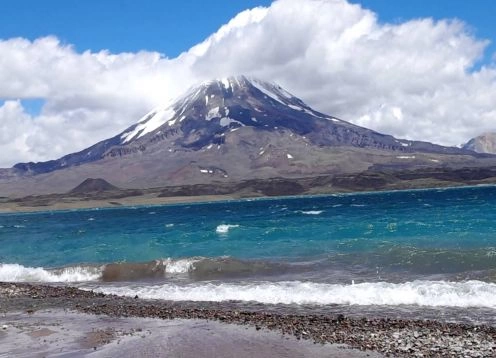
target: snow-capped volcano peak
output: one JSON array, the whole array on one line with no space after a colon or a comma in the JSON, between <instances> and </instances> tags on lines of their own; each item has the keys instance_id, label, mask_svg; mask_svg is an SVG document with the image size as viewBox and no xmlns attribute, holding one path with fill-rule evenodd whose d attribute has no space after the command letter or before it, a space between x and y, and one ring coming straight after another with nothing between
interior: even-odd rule
<instances>
[{"instance_id":1,"label":"snow-capped volcano peak","mask_svg":"<svg viewBox=\"0 0 496 358\"><path fill-rule=\"evenodd\" d=\"M185 94L173 102L155 109L144 116L133 126L121 134L122 144L127 144L140 139L157 131L162 127L180 127L183 131L191 126L191 121L203 120L210 123L210 129L218 126L217 130L227 127L249 126L270 128L276 126L285 126L274 112L287 111L296 111L310 116L328 120L338 121L337 119L315 111L308 106L302 101L275 83L270 83L256 78L244 76L231 76L201 83L200 85L190 88ZM184 122L190 125L183 126Z\"/></svg>"},{"instance_id":2,"label":"snow-capped volcano peak","mask_svg":"<svg viewBox=\"0 0 496 358\"><path fill-rule=\"evenodd\" d=\"M299 143L306 148L346 147L365 148L397 152L468 153L464 150L438 146L423 142L404 141L363 128L319 112L315 110L277 84L246 76L234 76L204 82L191 88L179 98L154 109L144 116L136 123L118 135L98 143L80 152L67 155L57 160L41 163L20 163L15 166L18 171L38 174L91 162L97 161L103 158L128 156L137 153L154 153L168 158L176 153L209 151L215 149L226 148L226 152L237 153L241 157L248 154L252 159L264 156L266 146L280 140L278 147ZM287 152L282 156L286 160L293 160L295 154Z\"/></svg>"}]
</instances>

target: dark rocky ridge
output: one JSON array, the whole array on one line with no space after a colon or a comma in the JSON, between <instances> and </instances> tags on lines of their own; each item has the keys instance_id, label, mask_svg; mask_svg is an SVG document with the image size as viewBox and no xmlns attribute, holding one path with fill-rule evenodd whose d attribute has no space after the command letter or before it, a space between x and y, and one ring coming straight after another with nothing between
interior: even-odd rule
<instances>
[{"instance_id":1,"label":"dark rocky ridge","mask_svg":"<svg viewBox=\"0 0 496 358\"><path fill-rule=\"evenodd\" d=\"M197 197L215 195L228 195L232 198L242 198L268 196L279 196L313 194L321 194L356 191L389 190L437 187L449 187L465 185L496 184L496 166L483 168L428 168L408 170L399 170L379 171L369 170L359 173L348 173L295 178L250 179L237 182L225 182L217 181L212 183L175 185L138 190L134 189L118 189L103 191L85 191L78 193L70 192L62 194L57 194L30 196L13 199L6 198L2 202L6 204L15 203L22 208L31 208L52 206L62 203L74 203L95 200L107 200L109 205L127 205L119 200L133 197L139 200L140 197L155 198L162 200L173 197Z\"/></svg>"}]
</instances>

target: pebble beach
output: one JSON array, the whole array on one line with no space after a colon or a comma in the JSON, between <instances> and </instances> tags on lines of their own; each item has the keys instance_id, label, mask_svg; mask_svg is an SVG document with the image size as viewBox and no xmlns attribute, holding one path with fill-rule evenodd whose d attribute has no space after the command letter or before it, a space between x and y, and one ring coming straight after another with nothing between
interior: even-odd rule
<instances>
[{"instance_id":1,"label":"pebble beach","mask_svg":"<svg viewBox=\"0 0 496 358\"><path fill-rule=\"evenodd\" d=\"M342 315L283 314L267 310L244 310L226 303L190 302L174 302L162 300L143 300L138 297L128 298L82 290L73 287L11 283L0 283L0 304L2 332L0 336L0 347L8 347L14 336L6 334L16 326L28 325L30 318L37 314L46 314L47 310L57 312L50 317L59 317L59 324L72 321L70 314L82 314L86 317L104 317L115 319L143 319L134 322L135 327L129 328L127 332L116 334L115 326L122 327L122 323L112 326L101 322L92 328L94 333L78 351L81 355L102 350L108 344L114 342L125 333L129 336L148 336L138 333L152 329L148 335L156 342L166 342L171 336L171 329L163 331L161 335L152 334L157 321L151 324L150 319L171 323L181 323L186 331L204 330L211 333L218 332L211 356L221 355L237 348L225 342L230 347L218 343L228 336L219 333L229 326L236 330L241 326L247 328L241 332L257 343L257 338L270 337L263 349L275 346L272 356L308 356L379 357L383 356L402 357L496 357L496 326L474 325L427 320L408 320L381 318L353 318ZM190 353L194 357L191 342L184 342L184 349L192 349ZM176 342L168 345L180 350L181 345ZM277 351L278 344L273 343L274 339L279 341L282 350ZM46 330L37 333L42 336L50 332ZM167 352L167 346L160 345L163 352ZM135 348L139 350L142 344L134 343ZM239 344L238 349L243 353L243 347ZM213 326L205 327L206 321Z\"/></svg>"}]
</instances>

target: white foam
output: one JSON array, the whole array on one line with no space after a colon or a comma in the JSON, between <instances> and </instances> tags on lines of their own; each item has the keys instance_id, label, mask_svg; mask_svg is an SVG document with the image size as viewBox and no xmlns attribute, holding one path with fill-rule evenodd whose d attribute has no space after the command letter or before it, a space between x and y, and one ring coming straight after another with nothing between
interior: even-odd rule
<instances>
[{"instance_id":1,"label":"white foam","mask_svg":"<svg viewBox=\"0 0 496 358\"><path fill-rule=\"evenodd\" d=\"M251 301L269 304L300 304L323 305L335 304L358 305L404 305L462 307L484 307L496 309L496 284L477 281L457 282L435 281L416 281L397 284L384 282L345 285L293 281L289 282L263 282L244 284L228 284L200 283L184 286L169 284L158 286L124 287L99 287L100 292L133 297L138 294L140 298L151 299L206 301L226 301L230 300Z\"/></svg>"},{"instance_id":2,"label":"white foam","mask_svg":"<svg viewBox=\"0 0 496 358\"><path fill-rule=\"evenodd\" d=\"M9 282L77 282L94 281L99 279L101 275L101 268L97 267L83 267L77 266L54 270L47 270L41 267L27 267L17 264L0 264L0 281Z\"/></svg>"},{"instance_id":3,"label":"white foam","mask_svg":"<svg viewBox=\"0 0 496 358\"><path fill-rule=\"evenodd\" d=\"M308 215L319 215L324 212L322 211L324 210L312 210L308 211L299 211L303 214Z\"/></svg>"},{"instance_id":4,"label":"white foam","mask_svg":"<svg viewBox=\"0 0 496 358\"><path fill-rule=\"evenodd\" d=\"M190 258L188 259L180 259L176 260L168 259L164 260L164 264L166 265L165 272L168 273L187 273L193 270L194 268L194 263L195 263L201 259L196 259Z\"/></svg>"},{"instance_id":5,"label":"white foam","mask_svg":"<svg viewBox=\"0 0 496 358\"><path fill-rule=\"evenodd\" d=\"M231 228L235 228L239 227L239 225L223 224L219 224L216 229L216 233L221 234L227 234L228 232Z\"/></svg>"}]
</instances>

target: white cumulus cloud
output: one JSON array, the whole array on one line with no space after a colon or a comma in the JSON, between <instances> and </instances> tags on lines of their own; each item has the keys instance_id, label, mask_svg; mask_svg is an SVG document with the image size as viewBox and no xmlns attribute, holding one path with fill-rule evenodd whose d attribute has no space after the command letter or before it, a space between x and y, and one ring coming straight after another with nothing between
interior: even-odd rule
<instances>
[{"instance_id":1,"label":"white cumulus cloud","mask_svg":"<svg viewBox=\"0 0 496 358\"><path fill-rule=\"evenodd\" d=\"M53 159L114 135L133 123L153 107L181 94L186 88L200 81L235 74L246 74L277 82L318 110L375 130L404 138L426 140L446 145L457 145L482 132L496 129L496 71L495 62L476 68L488 42L474 37L468 27L459 20L418 19L396 24L381 23L373 12L343 0L279 0L266 8L260 7L242 12L204 41L172 60L156 52L145 52L112 54L107 51L79 53L53 36L30 41L20 38L0 40L0 98L5 102L0 107L0 166L9 166L19 161ZM39 114L29 115L19 99L42 98L46 102Z\"/></svg>"}]
</instances>

